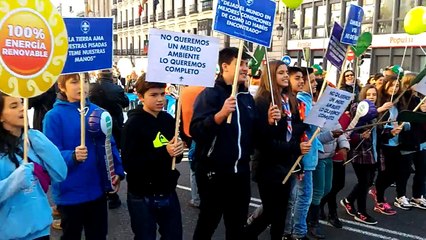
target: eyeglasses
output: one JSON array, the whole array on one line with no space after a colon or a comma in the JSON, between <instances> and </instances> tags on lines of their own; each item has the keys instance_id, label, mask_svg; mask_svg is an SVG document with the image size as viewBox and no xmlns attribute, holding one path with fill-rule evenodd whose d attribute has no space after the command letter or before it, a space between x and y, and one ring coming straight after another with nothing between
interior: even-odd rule
<instances>
[{"instance_id":1,"label":"eyeglasses","mask_svg":"<svg viewBox=\"0 0 426 240\"><path fill-rule=\"evenodd\" d=\"M349 76L353 77L355 75L351 74L347 74L349 75L345 75L345 77L351 77Z\"/></svg>"}]
</instances>

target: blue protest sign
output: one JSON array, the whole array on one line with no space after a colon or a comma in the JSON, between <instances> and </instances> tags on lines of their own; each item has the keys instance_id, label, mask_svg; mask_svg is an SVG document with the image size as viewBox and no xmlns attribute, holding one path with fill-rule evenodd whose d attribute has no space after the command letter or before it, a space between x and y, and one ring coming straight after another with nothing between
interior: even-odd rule
<instances>
[{"instance_id":1,"label":"blue protest sign","mask_svg":"<svg viewBox=\"0 0 426 240\"><path fill-rule=\"evenodd\" d=\"M259 44L263 46L270 47L271 43L276 9L276 2L273 0L219 0L217 5L214 26L214 30L240 39Z\"/></svg>"},{"instance_id":2,"label":"blue protest sign","mask_svg":"<svg viewBox=\"0 0 426 240\"><path fill-rule=\"evenodd\" d=\"M347 46L344 44L340 42L341 36L343 32L343 28L336 22L335 22L333 27L328 46L325 56L328 61L337 68L341 69L342 66L346 56L346 50Z\"/></svg>"},{"instance_id":3,"label":"blue protest sign","mask_svg":"<svg viewBox=\"0 0 426 240\"><path fill-rule=\"evenodd\" d=\"M288 67L291 63L291 59L290 56L286 55L282 57L281 61L284 62Z\"/></svg>"},{"instance_id":4,"label":"blue protest sign","mask_svg":"<svg viewBox=\"0 0 426 240\"><path fill-rule=\"evenodd\" d=\"M361 25L363 20L364 12L361 6L351 4L343 32L341 40L341 42L346 44L355 45L361 32Z\"/></svg>"},{"instance_id":5,"label":"blue protest sign","mask_svg":"<svg viewBox=\"0 0 426 240\"><path fill-rule=\"evenodd\" d=\"M68 56L62 73L74 73L92 71L96 70L112 68L112 60L113 56L112 47L112 37L113 39L112 30L112 18L64 18L65 24L67 29L69 45L68 46Z\"/></svg>"}]
</instances>

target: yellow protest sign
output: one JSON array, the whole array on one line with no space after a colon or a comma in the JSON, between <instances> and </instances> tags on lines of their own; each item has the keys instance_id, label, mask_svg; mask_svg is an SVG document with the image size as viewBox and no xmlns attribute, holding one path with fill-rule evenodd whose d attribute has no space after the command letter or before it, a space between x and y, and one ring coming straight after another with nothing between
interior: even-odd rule
<instances>
[{"instance_id":1,"label":"yellow protest sign","mask_svg":"<svg viewBox=\"0 0 426 240\"><path fill-rule=\"evenodd\" d=\"M39 95L46 91L55 83L65 64L68 48L68 38L66 28L63 19L56 9L49 0L39 0L35 1L21 0L13 1L0 1L0 91L12 96L28 98Z\"/></svg>"}]
</instances>

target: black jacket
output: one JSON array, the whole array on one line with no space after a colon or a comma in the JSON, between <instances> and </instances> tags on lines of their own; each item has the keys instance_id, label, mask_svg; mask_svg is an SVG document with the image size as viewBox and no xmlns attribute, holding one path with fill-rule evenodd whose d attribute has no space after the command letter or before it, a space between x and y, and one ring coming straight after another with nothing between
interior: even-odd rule
<instances>
[{"instance_id":1,"label":"black jacket","mask_svg":"<svg viewBox=\"0 0 426 240\"><path fill-rule=\"evenodd\" d=\"M419 151L420 149L420 144L426 142L426 123L410 123L410 130L406 131L401 131L399 137L400 149L403 151ZM407 109L404 110L412 110L420 103L421 99L410 94L411 96L407 99Z\"/></svg>"},{"instance_id":2,"label":"black jacket","mask_svg":"<svg viewBox=\"0 0 426 240\"><path fill-rule=\"evenodd\" d=\"M172 170L172 158L169 154L166 149L167 142L171 140L174 136L175 119L166 112L161 112L155 117L143 110L142 106L138 106L137 108L129 112L129 117L125 124L123 129L122 146L122 160L124 169L127 173L128 192L138 196L143 196L155 194L168 194L175 190L179 174L178 170ZM177 158L177 162L181 161L182 156Z\"/></svg>"},{"instance_id":3,"label":"black jacket","mask_svg":"<svg viewBox=\"0 0 426 240\"><path fill-rule=\"evenodd\" d=\"M113 79L101 78L98 83L92 85L90 90L89 97L90 101L103 108L109 112L113 120L113 124L121 128L123 124L124 120L123 113L123 108L128 107L129 103L129 100L123 89L119 86L113 83Z\"/></svg>"},{"instance_id":4,"label":"black jacket","mask_svg":"<svg viewBox=\"0 0 426 240\"><path fill-rule=\"evenodd\" d=\"M257 165L255 172L257 182L263 182L268 183L281 184L290 169L299 155L301 155L300 147L301 137L304 131L306 131L308 126L301 121L299 114L292 114L292 137L289 143L286 139L287 127L287 121L285 117L283 117L277 122L277 126L268 124L268 112L271 101L266 99L256 99L256 108L258 113L259 119L258 123L255 127L258 129L255 144L256 142L256 153L254 159Z\"/></svg>"},{"instance_id":5,"label":"black jacket","mask_svg":"<svg viewBox=\"0 0 426 240\"><path fill-rule=\"evenodd\" d=\"M225 120L222 124L217 125L214 120L214 115L220 111L226 99L231 95L232 85L226 85L221 76L217 78L214 88L207 88L201 92L194 104L194 112L190 127L190 133L195 142L197 143L195 152L194 161L196 171L200 173L205 173L214 172L218 174L249 173L250 171L249 164L250 156L253 152L253 132L256 113L253 97L247 92L241 92L236 95L237 101L237 109L232 115L232 120L230 125ZM241 90L245 86L239 86Z\"/></svg>"}]
</instances>

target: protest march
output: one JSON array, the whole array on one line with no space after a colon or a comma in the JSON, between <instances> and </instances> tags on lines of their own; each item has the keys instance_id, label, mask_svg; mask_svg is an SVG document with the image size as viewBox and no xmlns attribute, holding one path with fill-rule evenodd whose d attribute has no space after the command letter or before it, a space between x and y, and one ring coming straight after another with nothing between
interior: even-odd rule
<instances>
[{"instance_id":1,"label":"protest march","mask_svg":"<svg viewBox=\"0 0 426 240\"><path fill-rule=\"evenodd\" d=\"M223 239L232 240L333 239L367 237L364 239L426 239L426 230L414 220L403 221L421 234L383 228L397 216L406 219L426 209L426 53L421 46L411 46L407 39L405 49L391 50L401 55L390 57L391 64L382 64L383 56L372 52L379 31L386 30L367 27L371 10L359 1L340 1L346 8L338 13L345 21L324 20L324 49L318 62L318 51L309 47L316 39L301 38L305 31L317 31L312 27L293 35L290 23L299 12L302 23L313 20L305 16L307 7L332 8L330 1L276 0L238 0L194 1L190 11L212 4L211 34L205 35L189 30L178 31L155 24L157 10L165 12L165 1L137 0L140 24L142 14L152 7L154 23L139 34L149 43L143 70L135 66L132 51L130 61L115 61L117 17L103 17L95 14L86 0L84 14L78 17L65 17L52 0L22 1L0 1L0 240L22 240L77 239L194 240ZM426 35L426 2L418 0L409 5L396 1L404 13L392 14L406 39ZM282 57L272 57L276 25L282 35ZM291 50L285 48L293 37L305 43ZM117 211L126 217L125 228L117 230L123 220L117 217ZM354 226L391 235L398 238L358 230ZM419 64L407 51L422 56ZM233 41L225 43L217 36L225 36ZM382 69L364 74L366 65L370 69ZM184 177L189 183L189 188L180 184ZM279 15L279 6L283 6L286 14ZM345 235L339 230L361 235ZM188 216L187 207L196 212ZM117 0L120 6L128 2Z\"/></svg>"}]
</instances>

